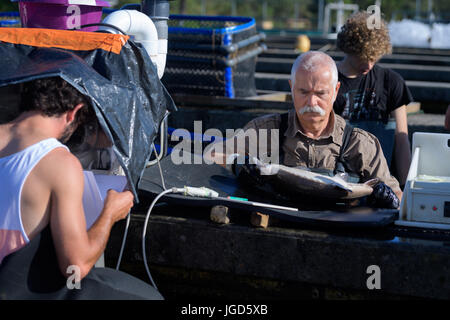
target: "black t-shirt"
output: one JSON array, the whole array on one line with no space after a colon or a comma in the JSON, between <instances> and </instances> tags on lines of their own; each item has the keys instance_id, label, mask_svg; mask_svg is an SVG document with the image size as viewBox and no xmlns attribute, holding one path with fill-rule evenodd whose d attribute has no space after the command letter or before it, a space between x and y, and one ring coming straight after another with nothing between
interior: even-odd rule
<instances>
[{"instance_id":1,"label":"black t-shirt","mask_svg":"<svg viewBox=\"0 0 450 320\"><path fill-rule=\"evenodd\" d=\"M388 121L389 115L392 111L401 106L408 104L413 101L412 96L403 79L399 74L391 70L375 65L367 74L354 78L348 78L339 72L339 80L341 84L334 106L334 111L339 115L351 121L360 120L380 120L384 122Z\"/></svg>"}]
</instances>

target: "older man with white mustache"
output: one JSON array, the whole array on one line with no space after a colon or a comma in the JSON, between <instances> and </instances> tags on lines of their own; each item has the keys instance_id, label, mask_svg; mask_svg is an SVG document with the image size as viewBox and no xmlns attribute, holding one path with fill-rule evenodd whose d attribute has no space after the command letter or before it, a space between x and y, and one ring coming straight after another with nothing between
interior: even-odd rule
<instances>
[{"instance_id":1,"label":"older man with white mustache","mask_svg":"<svg viewBox=\"0 0 450 320\"><path fill-rule=\"evenodd\" d=\"M315 139L327 134L333 127L334 122L333 103L336 98L339 87L337 68L333 60L325 53L311 51L298 57L294 63L291 70L291 78L289 82L297 118L300 125L299 130L308 137Z\"/></svg>"},{"instance_id":2,"label":"older man with white mustache","mask_svg":"<svg viewBox=\"0 0 450 320\"><path fill-rule=\"evenodd\" d=\"M267 153L272 154L280 151L280 162L286 166L307 168L321 173L328 172L332 175L336 172L338 160L342 160L347 173L356 177L361 183L377 177L383 184L383 191L394 192L400 200L402 193L397 180L390 174L389 169L378 139L371 134L361 129L349 127L344 119L333 112L333 105L340 87L336 65L332 58L323 52L309 51L299 56L292 66L291 77L289 81L291 89L294 108L284 115L274 114L259 117L249 122L242 131L234 136L235 143L226 145L226 156L217 153L220 148L215 147L215 162L221 164L225 158L230 163L230 155L234 153L244 154L261 159L261 150L255 155L251 144L258 144L263 135L267 134L268 148ZM250 131L256 132L257 141L250 140L250 145L240 145L236 143L245 134L251 137ZM279 130L279 139L270 139L271 130Z\"/></svg>"}]
</instances>

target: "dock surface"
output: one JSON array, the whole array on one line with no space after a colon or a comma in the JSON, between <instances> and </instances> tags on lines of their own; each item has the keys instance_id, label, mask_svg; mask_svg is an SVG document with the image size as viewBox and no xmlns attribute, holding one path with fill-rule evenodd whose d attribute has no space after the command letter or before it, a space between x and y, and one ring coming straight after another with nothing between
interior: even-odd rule
<instances>
[{"instance_id":1,"label":"dock surface","mask_svg":"<svg viewBox=\"0 0 450 320\"><path fill-rule=\"evenodd\" d=\"M230 225L217 224L209 220L209 210L189 207L180 207L161 205L150 217L146 242L148 259L153 277L163 295L169 299L188 298L263 299L391 299L416 298L450 299L450 236L434 231L407 230L393 226L379 230L368 229L348 230L312 228L304 225L279 221L265 229L253 227L249 223L249 214L245 212L233 212ZM135 208L132 218L121 269L148 281L143 264L141 241L142 230L145 217L145 204L140 208ZM106 253L106 262L115 265L123 234L124 223L114 227ZM371 275L368 271L369 266L379 266L381 277L381 289L368 289L367 281Z\"/></svg>"}]
</instances>

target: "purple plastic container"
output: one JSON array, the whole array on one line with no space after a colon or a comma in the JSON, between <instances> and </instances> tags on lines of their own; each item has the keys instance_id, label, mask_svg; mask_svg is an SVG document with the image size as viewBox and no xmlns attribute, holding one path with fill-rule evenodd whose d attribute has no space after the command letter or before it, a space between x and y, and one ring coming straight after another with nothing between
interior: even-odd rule
<instances>
[{"instance_id":1,"label":"purple plastic container","mask_svg":"<svg viewBox=\"0 0 450 320\"><path fill-rule=\"evenodd\" d=\"M95 31L99 28L97 26L93 27L80 28L81 26L101 22L102 14L102 8L111 6L108 2L100 0L28 0L24 1L18 0L12 0L19 2L19 8L22 26L26 28L41 28L67 30L74 29L79 29L82 31Z\"/></svg>"}]
</instances>

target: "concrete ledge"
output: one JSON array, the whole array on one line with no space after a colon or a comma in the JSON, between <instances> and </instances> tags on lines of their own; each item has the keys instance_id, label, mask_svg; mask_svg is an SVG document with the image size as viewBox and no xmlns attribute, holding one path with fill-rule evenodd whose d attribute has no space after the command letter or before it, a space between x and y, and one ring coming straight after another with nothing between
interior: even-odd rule
<instances>
[{"instance_id":1,"label":"concrete ledge","mask_svg":"<svg viewBox=\"0 0 450 320\"><path fill-rule=\"evenodd\" d=\"M241 128L249 121L259 116L270 113L284 113L292 107L292 103L286 100L286 92L273 92L270 94L244 99L238 99L190 96L175 96L175 102L179 108L177 112L173 114L169 117L169 125L174 128L183 128L191 132L194 132L194 121L201 121L203 131L209 128L215 128L220 130L224 135L226 129L234 129ZM410 136L416 131L427 132L446 133L444 126L445 115L432 113L410 113L408 116L408 127ZM421 104L420 108L423 110L430 109L434 112L439 111L435 103L432 108ZM446 105L442 109L445 113ZM267 102L266 98L272 99Z\"/></svg>"},{"instance_id":2,"label":"concrete ledge","mask_svg":"<svg viewBox=\"0 0 450 320\"><path fill-rule=\"evenodd\" d=\"M296 286L305 290L305 286L336 289L341 292L357 292L361 294L370 295L375 292L367 289L366 282L370 275L366 272L369 265L378 265L381 271L381 289L375 293L384 297L397 296L450 299L450 247L440 241L418 240L394 237L382 238L377 237L371 238L370 235L334 234L323 231L306 230L299 227L270 227L266 229L253 228L243 224L217 225L202 217L202 212L189 208L173 208L174 214L182 213L185 217L179 217L154 214L150 219L147 241L148 259L156 272L160 274L160 282L170 277L170 270L184 270L188 273L173 274L174 281L182 274L186 275L193 271L225 275L232 287L234 277L253 279L264 279L271 283L278 283L273 290L265 288L274 297L288 287L292 289ZM122 264L133 270L143 268L141 241L144 216L139 214L133 214ZM116 261L123 232L123 228L118 228L112 235L106 253L107 261ZM209 283L203 283L207 290ZM163 285L170 287L170 282ZM195 282L190 285L196 287Z\"/></svg>"},{"instance_id":3,"label":"concrete ledge","mask_svg":"<svg viewBox=\"0 0 450 320\"><path fill-rule=\"evenodd\" d=\"M406 81L406 84L410 90L413 96L415 101L425 101L450 102L450 83L444 82L409 81ZM288 82L290 75L286 74L262 73L255 73L255 82L258 90L269 90L289 92L290 88Z\"/></svg>"},{"instance_id":4,"label":"concrete ledge","mask_svg":"<svg viewBox=\"0 0 450 320\"><path fill-rule=\"evenodd\" d=\"M400 53L398 54L394 54L386 55L382 57L379 62L381 63L400 64L414 64L418 65L441 66L450 66L450 56L441 55L443 56L435 55L428 55L406 54ZM267 57L276 58L295 59L300 54L294 50L290 49L274 49L270 48L266 51L257 57ZM326 51L326 53L332 57L336 61L342 60L345 54L339 51Z\"/></svg>"},{"instance_id":5,"label":"concrete ledge","mask_svg":"<svg viewBox=\"0 0 450 320\"><path fill-rule=\"evenodd\" d=\"M398 73L406 80L441 82L450 82L450 66L421 65L419 62L416 64L403 64L383 63L379 63L380 67L389 68ZM265 57L259 57L256 66L256 72L265 73L290 74L293 63L296 59L273 58Z\"/></svg>"}]
</instances>

